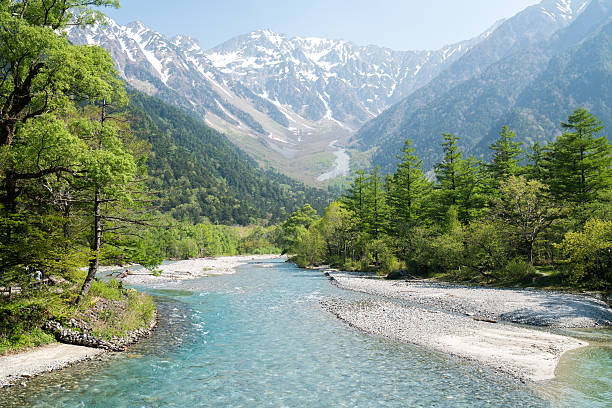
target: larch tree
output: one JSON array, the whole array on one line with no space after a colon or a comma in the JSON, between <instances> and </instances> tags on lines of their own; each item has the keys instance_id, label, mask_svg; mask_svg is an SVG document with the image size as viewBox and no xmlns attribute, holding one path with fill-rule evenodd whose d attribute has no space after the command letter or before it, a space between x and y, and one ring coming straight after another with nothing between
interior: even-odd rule
<instances>
[{"instance_id":1,"label":"larch tree","mask_svg":"<svg viewBox=\"0 0 612 408\"><path fill-rule=\"evenodd\" d=\"M446 203L445 209L452 205L457 205L458 197L457 189L458 185L458 169L463 156L457 145L458 137L452 134L447 133L443 133L444 141L442 144L444 156L443 160L434 167L439 189L442 193L443 199Z\"/></svg>"},{"instance_id":2,"label":"larch tree","mask_svg":"<svg viewBox=\"0 0 612 408\"><path fill-rule=\"evenodd\" d=\"M401 154L397 156L400 162L395 173L390 181L388 201L391 221L390 230L397 235L403 235L416 223L421 214L421 209L424 198L430 188L430 184L421 168L422 162L415 153L415 150L409 138L405 143Z\"/></svg>"},{"instance_id":3,"label":"larch tree","mask_svg":"<svg viewBox=\"0 0 612 408\"><path fill-rule=\"evenodd\" d=\"M520 156L523 152L520 142L515 142L516 134L509 130L508 126L503 126L497 141L489 146L489 149L493 151L493 155L492 162L488 166L491 177L496 185L513 175L517 175L519 170Z\"/></svg>"},{"instance_id":4,"label":"larch tree","mask_svg":"<svg viewBox=\"0 0 612 408\"><path fill-rule=\"evenodd\" d=\"M367 176L363 170L357 170L356 175L346 193L340 201L342 206L353 213L355 218L355 227L360 231L365 231L367 228L367 203L366 199L367 189Z\"/></svg>"},{"instance_id":5,"label":"larch tree","mask_svg":"<svg viewBox=\"0 0 612 408\"><path fill-rule=\"evenodd\" d=\"M552 194L558 199L568 201L580 212L583 222L588 218L585 212L587 205L595 201L600 193L612 189L612 147L605 136L598 136L603 129L601 122L593 115L584 109L580 108L570 115L566 123L562 123L562 127L566 130L548 149L547 158L548 183Z\"/></svg>"},{"instance_id":6,"label":"larch tree","mask_svg":"<svg viewBox=\"0 0 612 408\"><path fill-rule=\"evenodd\" d=\"M366 208L367 232L376 240L380 235L386 231L388 224L388 209L386 197L385 184L379 167L375 166L366 179Z\"/></svg>"}]
</instances>

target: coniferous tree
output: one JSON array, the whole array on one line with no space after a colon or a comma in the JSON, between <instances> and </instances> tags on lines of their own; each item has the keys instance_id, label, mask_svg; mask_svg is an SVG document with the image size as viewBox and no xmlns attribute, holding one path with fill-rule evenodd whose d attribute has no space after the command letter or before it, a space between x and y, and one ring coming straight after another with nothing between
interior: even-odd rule
<instances>
[{"instance_id":1,"label":"coniferous tree","mask_svg":"<svg viewBox=\"0 0 612 408\"><path fill-rule=\"evenodd\" d=\"M487 191L486 187L487 171L488 170L482 162L471 156L466 159L461 159L458 163L456 177L456 193L457 197L456 206L459 214L459 218L463 223L467 223L481 215L483 209L487 201Z\"/></svg>"},{"instance_id":2,"label":"coniferous tree","mask_svg":"<svg viewBox=\"0 0 612 408\"><path fill-rule=\"evenodd\" d=\"M443 161L435 166L435 173L439 184L439 188L442 193L442 198L444 206L444 215L447 209L450 205L457 205L458 197L457 189L458 179L458 169L462 156L462 151L459 150L457 144L458 137L452 134L443 133L444 141L442 144L444 155Z\"/></svg>"},{"instance_id":3,"label":"coniferous tree","mask_svg":"<svg viewBox=\"0 0 612 408\"><path fill-rule=\"evenodd\" d=\"M405 234L411 226L413 226L422 215L422 208L424 197L427 193L429 189L429 182L421 169L422 161L416 156L414 148L410 139L407 139L402 150L402 154L397 156L400 162L395 173L390 181L388 202L391 222L390 230L397 236Z\"/></svg>"},{"instance_id":4,"label":"coniferous tree","mask_svg":"<svg viewBox=\"0 0 612 408\"><path fill-rule=\"evenodd\" d=\"M366 197L367 191L367 178L365 172L362 170L358 170L355 177L347 191L341 200L341 204L347 209L353 213L355 218L355 226L360 231L365 231L367 228L367 201Z\"/></svg>"},{"instance_id":5,"label":"coniferous tree","mask_svg":"<svg viewBox=\"0 0 612 408\"><path fill-rule=\"evenodd\" d=\"M587 205L595 201L600 193L612 189L612 147L605 136L597 136L604 127L596 117L584 109L577 109L562 126L567 131L548 147L546 167L549 174L548 182L552 194L559 200L564 200L581 209L583 220L587 220L584 211Z\"/></svg>"},{"instance_id":6,"label":"coniferous tree","mask_svg":"<svg viewBox=\"0 0 612 408\"><path fill-rule=\"evenodd\" d=\"M519 164L521 155L523 151L521 142L515 142L516 134L509 130L508 126L503 126L498 140L488 147L494 152L491 164L487 165L495 186L509 177L518 173L520 169Z\"/></svg>"},{"instance_id":7,"label":"coniferous tree","mask_svg":"<svg viewBox=\"0 0 612 408\"><path fill-rule=\"evenodd\" d=\"M529 159L529 163L526 166L525 172L528 178L538 180L544 182L547 177L546 166L546 157L544 149L538 141L531 146L531 153L527 153L527 158Z\"/></svg>"},{"instance_id":8,"label":"coniferous tree","mask_svg":"<svg viewBox=\"0 0 612 408\"><path fill-rule=\"evenodd\" d=\"M386 231L388 223L388 209L386 199L385 183L381 174L379 166L375 166L367 177L366 194L365 199L366 197L367 232L376 240L382 233Z\"/></svg>"}]
</instances>

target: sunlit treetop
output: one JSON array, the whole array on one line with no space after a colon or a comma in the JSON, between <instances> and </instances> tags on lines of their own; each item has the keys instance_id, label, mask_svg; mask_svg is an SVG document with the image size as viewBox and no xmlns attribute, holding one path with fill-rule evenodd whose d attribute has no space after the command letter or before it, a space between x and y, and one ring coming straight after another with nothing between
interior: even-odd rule
<instances>
[{"instance_id":1,"label":"sunlit treetop","mask_svg":"<svg viewBox=\"0 0 612 408\"><path fill-rule=\"evenodd\" d=\"M119 0L23 0L21 1L1 1L1 12L6 13L13 18L24 20L29 24L37 26L51 28L55 30L63 28L69 25L89 25L101 20L103 16L102 12L93 8L106 7L119 8Z\"/></svg>"}]
</instances>

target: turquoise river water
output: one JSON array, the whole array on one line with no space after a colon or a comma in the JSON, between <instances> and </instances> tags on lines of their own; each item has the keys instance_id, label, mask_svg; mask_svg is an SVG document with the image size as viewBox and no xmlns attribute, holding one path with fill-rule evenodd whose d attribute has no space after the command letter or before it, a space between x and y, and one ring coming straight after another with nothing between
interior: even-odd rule
<instances>
[{"instance_id":1,"label":"turquoise river water","mask_svg":"<svg viewBox=\"0 0 612 408\"><path fill-rule=\"evenodd\" d=\"M335 288L317 271L300 270L293 265L276 260L264 263L254 263L240 267L235 275L213 277L173 284L172 289L148 290L157 297L161 318L156 333L124 353L108 354L98 361L85 362L64 370L33 379L25 387L17 386L0 391L0 407L363 407L611 407L612 401L612 332L608 330L570 332L598 344L572 353L563 360L556 380L536 385L525 385L470 363L417 347L371 336L347 326L322 309L319 302L328 297L358 297L363 296Z\"/></svg>"}]
</instances>

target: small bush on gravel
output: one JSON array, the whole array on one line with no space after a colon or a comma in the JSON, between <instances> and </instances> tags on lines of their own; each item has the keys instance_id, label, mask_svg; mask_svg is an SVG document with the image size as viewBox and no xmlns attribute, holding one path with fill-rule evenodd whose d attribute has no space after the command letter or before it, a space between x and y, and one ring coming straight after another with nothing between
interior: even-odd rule
<instances>
[{"instance_id":1,"label":"small bush on gravel","mask_svg":"<svg viewBox=\"0 0 612 408\"><path fill-rule=\"evenodd\" d=\"M536 270L531 264L521 259L512 260L498 273L501 283L506 284L530 284L536 276Z\"/></svg>"}]
</instances>

